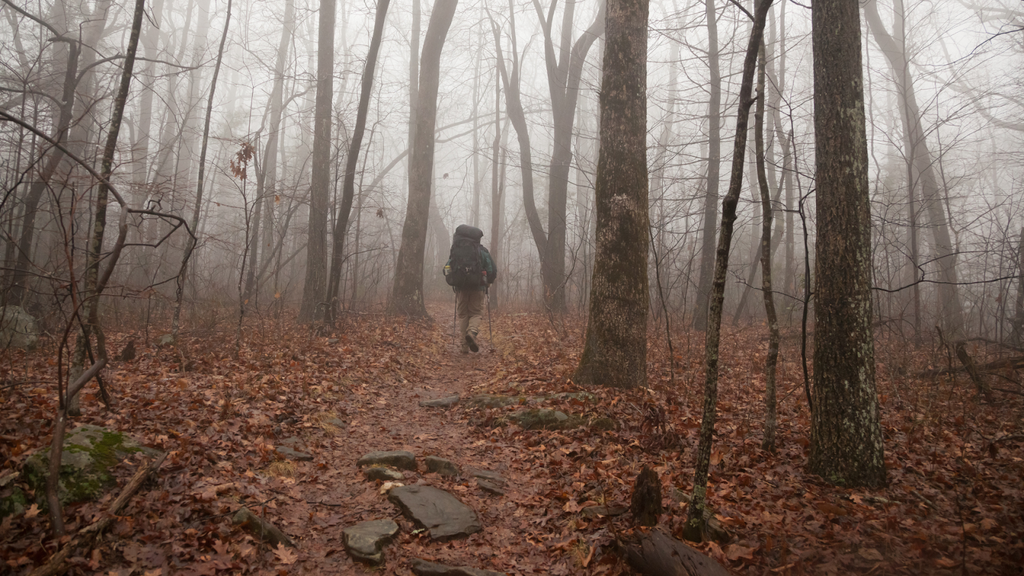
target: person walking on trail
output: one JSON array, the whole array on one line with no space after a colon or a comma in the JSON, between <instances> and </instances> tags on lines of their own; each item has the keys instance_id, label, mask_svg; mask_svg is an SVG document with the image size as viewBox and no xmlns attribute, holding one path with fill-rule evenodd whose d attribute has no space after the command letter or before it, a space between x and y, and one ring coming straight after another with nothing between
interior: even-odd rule
<instances>
[{"instance_id":1,"label":"person walking on trail","mask_svg":"<svg viewBox=\"0 0 1024 576\"><path fill-rule=\"evenodd\" d=\"M463 224L457 227L454 234L449 259L443 271L447 283L452 286L456 296L456 314L458 321L462 353L479 352L478 335L488 287L495 281L497 274L496 266L488 250L479 243L484 233L478 228Z\"/></svg>"}]
</instances>

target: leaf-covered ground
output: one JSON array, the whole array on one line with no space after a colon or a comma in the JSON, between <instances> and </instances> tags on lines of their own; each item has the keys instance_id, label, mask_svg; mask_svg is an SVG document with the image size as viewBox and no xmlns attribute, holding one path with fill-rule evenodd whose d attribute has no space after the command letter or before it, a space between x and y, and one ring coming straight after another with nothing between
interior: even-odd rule
<instances>
[{"instance_id":1,"label":"leaf-covered ground","mask_svg":"<svg viewBox=\"0 0 1024 576\"><path fill-rule=\"evenodd\" d=\"M141 333L109 333L114 353L133 338L140 352L136 360L113 363L103 374L116 402L104 409L93 384L87 389L83 415L71 424L93 423L123 431L170 453L158 475L131 500L97 547L71 559L71 574L410 574L411 557L514 574L633 574L614 542L635 528L629 516L587 518L580 510L594 504L627 505L635 476L645 464L659 472L666 509L659 525L677 534L686 513L676 491L690 492L702 400L703 334L674 334L675 366L670 368L664 333L652 328L648 389L629 391L592 388L596 401L561 395L541 404L590 419L612 417L617 429L523 430L516 425L496 426L513 407L479 410L461 403L450 409L421 409L418 401L450 395L505 394L530 403L534 397L579 390L568 380L579 353L583 322L552 323L540 314L494 314L493 342L485 331L482 354L461 356L448 323L420 323L374 315L348 315L335 332L319 335L291 323L266 319L251 322L237 359L232 330L183 336L179 348L147 345ZM765 329L757 325L726 330L709 497L720 521L734 533L732 541L696 545L737 574L1020 574L1024 559L1024 406L1020 376L1012 364L989 377L998 389L991 403L977 398L967 376L917 376L948 365L937 346L881 341L877 347L878 377L890 483L878 491L832 487L804 471L810 436L797 333L786 336L780 370L778 451L762 451ZM437 544L418 531L355 466L366 451L399 449L447 458L462 467L494 470L510 481L505 497L484 493L468 478L447 479L424 473L407 473L406 483L422 482L447 490L478 511L485 529L466 539ZM18 469L30 453L48 444L55 407L55 359L53 349L5 353L0 372L0 478ZM0 573L27 574L55 550L46 513L33 508L0 524ZM341 530L354 522L391 517L402 527L382 569L355 564L342 547ZM296 539L299 548L270 550L231 524L230 515L244 504ZM111 496L100 502L67 507L69 534L98 519ZM285 437L300 437L315 457L310 463L281 460L272 448ZM1005 351L972 348L979 363L1008 355ZM134 471L135 461L118 468L122 484ZM450 318L450 309L436 308L434 318Z\"/></svg>"}]
</instances>

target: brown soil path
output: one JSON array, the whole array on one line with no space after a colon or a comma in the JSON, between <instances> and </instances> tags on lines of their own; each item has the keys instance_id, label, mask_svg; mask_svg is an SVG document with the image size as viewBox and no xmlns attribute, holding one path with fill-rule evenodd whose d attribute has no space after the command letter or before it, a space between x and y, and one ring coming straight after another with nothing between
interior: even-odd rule
<instances>
[{"instance_id":1,"label":"brown soil path","mask_svg":"<svg viewBox=\"0 0 1024 576\"><path fill-rule=\"evenodd\" d=\"M498 353L482 335L481 353L462 354L450 337L429 356L432 366L418 376L402 375L354 390L350 398L338 400L335 409L349 425L333 434L325 433L319 445L312 449L317 459L298 468L298 481L286 487L287 501L279 503L277 512L290 521L282 528L300 540L300 571L307 573L334 574L411 574L409 559L416 557L448 565L493 570L510 574L549 573L551 561L543 546L525 541L524 528L549 516L538 495L548 488L531 481L530 472L519 467L525 448L502 440L501 430L492 433L468 422L475 411L466 409L464 401L450 408L430 408L419 406L420 401L459 395L463 400L482 391L492 377L499 363ZM361 455L376 450L408 450L421 461L424 456L438 456L456 463L466 475L451 480L424 471L406 472L406 484L422 483L446 490L477 511L484 530L465 539L442 543L434 542L400 514L381 491L380 482L367 481L355 463ZM384 567L370 568L353 561L343 549L341 528L363 521L390 517L400 525L400 533L386 549ZM509 482L504 497L482 491L467 471L477 469L498 472ZM430 330L436 337L441 327Z\"/></svg>"}]
</instances>

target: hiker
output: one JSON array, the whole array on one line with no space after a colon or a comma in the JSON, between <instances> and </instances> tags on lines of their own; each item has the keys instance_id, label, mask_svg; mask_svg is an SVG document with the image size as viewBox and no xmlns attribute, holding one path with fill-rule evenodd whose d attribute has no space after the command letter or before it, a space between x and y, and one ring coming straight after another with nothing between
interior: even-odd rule
<instances>
[{"instance_id":1,"label":"hiker","mask_svg":"<svg viewBox=\"0 0 1024 576\"><path fill-rule=\"evenodd\" d=\"M461 353L478 352L479 348L477 339L488 288L496 279L497 272L495 264L487 249L479 243L484 233L478 228L464 224L457 226L454 234L449 259L443 271L447 283L452 286L456 296L456 311L461 339Z\"/></svg>"}]
</instances>

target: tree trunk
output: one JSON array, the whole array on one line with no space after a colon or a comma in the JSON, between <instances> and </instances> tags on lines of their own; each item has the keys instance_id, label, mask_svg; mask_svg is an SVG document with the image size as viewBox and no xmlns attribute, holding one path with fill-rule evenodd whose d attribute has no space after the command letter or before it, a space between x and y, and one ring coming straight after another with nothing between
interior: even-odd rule
<instances>
[{"instance_id":1,"label":"tree trunk","mask_svg":"<svg viewBox=\"0 0 1024 576\"><path fill-rule=\"evenodd\" d=\"M863 97L859 6L845 0L817 0L812 7L812 31L814 74L816 185L816 221L817 225L813 395L809 470L835 485L880 487L887 482L874 373L871 285L871 232L866 134Z\"/></svg>"},{"instance_id":2,"label":"tree trunk","mask_svg":"<svg viewBox=\"0 0 1024 576\"><path fill-rule=\"evenodd\" d=\"M423 267L431 190L433 181L434 131L435 126L441 54L457 4L457 0L436 0L425 36L421 55L414 141L410 145L409 195L401 245L396 264L389 311L394 314L423 317L427 316L423 295Z\"/></svg>"},{"instance_id":3,"label":"tree trunk","mask_svg":"<svg viewBox=\"0 0 1024 576\"><path fill-rule=\"evenodd\" d=\"M708 48L709 83L708 126L708 164L704 205L703 225L701 247L701 263L693 325L695 330L706 330L708 326L708 316L712 285L712 274L715 262L715 244L721 152L721 80L717 28L717 14L714 0L705 0L706 14L709 41Z\"/></svg>"},{"instance_id":4,"label":"tree trunk","mask_svg":"<svg viewBox=\"0 0 1024 576\"><path fill-rule=\"evenodd\" d=\"M523 192L524 210L534 244L540 257L542 274L547 265L545 261L548 239L542 226L535 202L532 161L532 152L520 90L520 58L517 50L515 24L515 9L510 0L510 33L512 68L508 71L502 49L499 29L492 17L491 24L495 42L498 69L504 90L507 113L510 121L516 132L520 156L519 160Z\"/></svg>"},{"instance_id":5,"label":"tree trunk","mask_svg":"<svg viewBox=\"0 0 1024 576\"><path fill-rule=\"evenodd\" d=\"M327 289L326 246L326 237L328 201L330 189L331 130L333 119L332 115L334 51L336 0L320 0L320 17L319 21L316 94L310 199L306 270L303 293L298 320L307 323L322 320L324 312L323 305Z\"/></svg>"},{"instance_id":6,"label":"tree trunk","mask_svg":"<svg viewBox=\"0 0 1024 576\"><path fill-rule=\"evenodd\" d=\"M228 0L223 31L212 76L202 137L197 182L197 189L194 209L191 224L191 229L195 235L188 238L177 278L176 304L172 320L172 335L177 338L180 322L180 313L182 308L184 287L187 276L188 262L197 243L198 232L204 189L205 162L207 153L210 125L213 112L214 97L230 22L232 0Z\"/></svg>"},{"instance_id":7,"label":"tree trunk","mask_svg":"<svg viewBox=\"0 0 1024 576\"><path fill-rule=\"evenodd\" d=\"M596 183L597 246L584 348L573 379L577 384L633 388L646 385L647 317L649 298L647 265L649 242L648 187L646 141L646 73L648 0L609 0L601 93L601 145Z\"/></svg>"},{"instance_id":8,"label":"tree trunk","mask_svg":"<svg viewBox=\"0 0 1024 576\"><path fill-rule=\"evenodd\" d=\"M904 11L902 0L896 0L894 4L895 38L887 32L878 13L877 0L868 0L863 6L869 29L885 55L894 75L901 104L900 109L906 149L904 154L910 164L910 174L919 179L922 207L928 218L933 237L936 264L939 269L940 282L937 287L939 298L938 323L951 341L965 338L963 311L959 295L956 265L956 251L950 234L947 216L934 167L936 161L929 149L916 96L914 84L905 49ZM912 178L907 185L911 189L916 185Z\"/></svg>"},{"instance_id":9,"label":"tree trunk","mask_svg":"<svg viewBox=\"0 0 1024 576\"><path fill-rule=\"evenodd\" d=\"M604 3L600 1L598 15L588 29L573 44L571 35L576 0L566 0L564 6L559 53L557 57L553 41L552 23L557 2L553 0L546 18L539 0L532 0L543 30L547 76L552 107L553 124L552 153L549 170L548 219L546 251L541 255L545 300L553 312L564 312L566 308L565 286L566 211L568 186L572 155L572 136L583 65L590 48L596 39L603 33L605 24Z\"/></svg>"},{"instance_id":10,"label":"tree trunk","mask_svg":"<svg viewBox=\"0 0 1024 576\"><path fill-rule=\"evenodd\" d=\"M327 306L328 322L333 324L339 305L338 301L344 250L344 242L355 193L355 173L358 165L359 151L364 133L372 89L375 68L390 0L378 0L374 27L368 54L364 67L360 97L355 124L346 161L341 204L335 221L330 274L327 295Z\"/></svg>"},{"instance_id":11,"label":"tree trunk","mask_svg":"<svg viewBox=\"0 0 1024 576\"><path fill-rule=\"evenodd\" d=\"M776 376L780 337L778 320L774 300L772 281L772 231L773 205L769 189L766 168L764 133L766 48L762 39L761 45L758 72L758 94L755 112L755 135L757 178L760 195L762 214L761 255L762 291L769 331L769 339L764 371L766 389L764 435L761 448L774 453L777 422L776 389Z\"/></svg>"},{"instance_id":12,"label":"tree trunk","mask_svg":"<svg viewBox=\"0 0 1024 576\"><path fill-rule=\"evenodd\" d=\"M688 508L686 524L683 531L684 538L694 541L702 541L707 533L705 516L707 484L717 406L717 393L720 334L725 284L737 205L742 186L744 155L746 146L749 109L754 102L751 98L758 54L768 10L773 0L760 0L757 4L751 36L746 51L743 68L729 187L723 203L721 229L718 241L712 289L710 294L707 327L705 337L705 383L703 412L692 496Z\"/></svg>"}]
</instances>

